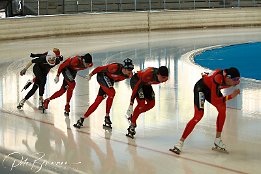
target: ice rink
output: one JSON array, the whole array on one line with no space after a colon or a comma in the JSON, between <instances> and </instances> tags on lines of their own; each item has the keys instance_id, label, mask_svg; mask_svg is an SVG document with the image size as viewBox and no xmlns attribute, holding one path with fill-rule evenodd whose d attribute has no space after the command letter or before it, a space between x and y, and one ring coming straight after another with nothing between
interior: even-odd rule
<instances>
[{"instance_id":1,"label":"ice rink","mask_svg":"<svg viewBox=\"0 0 261 174\"><path fill-rule=\"evenodd\" d=\"M229 154L212 151L215 134L217 111L209 104L205 104L205 114L203 118L197 125L184 144L183 151L180 156L168 151L179 139L187 123L193 116L193 88L196 81L201 77L200 73L206 70L187 61L186 53L199 49L212 46L261 41L261 28L227 28L223 29L207 29L128 33L103 34L82 36L54 37L8 41L0 42L0 150L0 173L25 173L51 173L72 174L76 173L99 174L134 174L138 173L143 174L174 174L198 174L211 173L215 174L236 173L261 173L261 82L242 78L240 86L241 94L235 100L228 104L227 117L224 128L222 138L227 147ZM18 110L16 106L29 90L20 92L27 80L33 78L32 67L27 71L26 75L22 77L18 74L30 59L30 53L42 53L57 46L65 57L90 52L94 58L94 67L113 62L121 62L128 57L132 59L135 65L135 71L151 66L156 67L166 65L170 71L169 79L166 83L152 86L155 92L156 102L155 107L138 118L135 139L126 138L128 123L124 117L129 104L131 92L128 80L114 84L116 94L111 111L112 127L112 132L104 130L102 126L105 114L105 100L84 123L84 127L78 130L72 126L86 111L89 105L93 103L99 88L95 75L90 81L82 77L94 68L78 73L76 85L71 103L71 112L69 118L64 116L65 95L50 102L49 109L43 114L37 109L38 103L38 92L27 101L22 110ZM62 80L62 75L59 83L55 84L53 80L56 74L56 67L49 74L45 91L44 98L48 97L60 88ZM250 58L246 57L246 64L251 64Z\"/></svg>"}]
</instances>

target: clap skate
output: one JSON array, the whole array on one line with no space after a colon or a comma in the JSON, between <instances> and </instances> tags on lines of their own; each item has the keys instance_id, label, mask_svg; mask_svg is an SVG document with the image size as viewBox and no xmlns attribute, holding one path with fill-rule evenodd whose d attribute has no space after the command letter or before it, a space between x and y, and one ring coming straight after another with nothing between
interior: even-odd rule
<instances>
[{"instance_id":1,"label":"clap skate","mask_svg":"<svg viewBox=\"0 0 261 174\"><path fill-rule=\"evenodd\" d=\"M80 129L83 125L84 118L80 118L77 122L77 123L73 125L74 127Z\"/></svg>"},{"instance_id":2,"label":"clap skate","mask_svg":"<svg viewBox=\"0 0 261 174\"><path fill-rule=\"evenodd\" d=\"M70 105L68 104L66 104L65 107L64 115L68 117L69 115L70 109Z\"/></svg>"},{"instance_id":3,"label":"clap skate","mask_svg":"<svg viewBox=\"0 0 261 174\"><path fill-rule=\"evenodd\" d=\"M175 144L173 149L169 149L169 151L173 152L179 155L180 155L183 145L184 142L183 142L180 140L176 145Z\"/></svg>"},{"instance_id":4,"label":"clap skate","mask_svg":"<svg viewBox=\"0 0 261 174\"><path fill-rule=\"evenodd\" d=\"M17 107L17 109L22 109L24 104L26 100L24 99L22 99L19 103Z\"/></svg>"},{"instance_id":5,"label":"clap skate","mask_svg":"<svg viewBox=\"0 0 261 174\"><path fill-rule=\"evenodd\" d=\"M224 145L222 141L220 138L216 138L214 142L214 147L212 147L212 150L224 153L228 153L227 154L229 153L226 149L225 143Z\"/></svg>"},{"instance_id":6,"label":"clap skate","mask_svg":"<svg viewBox=\"0 0 261 174\"><path fill-rule=\"evenodd\" d=\"M43 100L39 100L39 103L38 110L42 110L43 114L44 113Z\"/></svg>"},{"instance_id":7,"label":"clap skate","mask_svg":"<svg viewBox=\"0 0 261 174\"><path fill-rule=\"evenodd\" d=\"M135 126L130 125L128 129L127 128L128 132L126 135L126 136L131 138L134 139L134 135L136 134L135 130Z\"/></svg>"},{"instance_id":8,"label":"clap skate","mask_svg":"<svg viewBox=\"0 0 261 174\"><path fill-rule=\"evenodd\" d=\"M32 80L28 80L27 82L21 91L22 92L24 90L28 89L28 87L32 84Z\"/></svg>"},{"instance_id":9,"label":"clap skate","mask_svg":"<svg viewBox=\"0 0 261 174\"><path fill-rule=\"evenodd\" d=\"M112 123L109 116L105 116L105 120L103 121L106 123L103 124L103 128L108 128L112 129L111 123L112 125Z\"/></svg>"},{"instance_id":10,"label":"clap skate","mask_svg":"<svg viewBox=\"0 0 261 174\"><path fill-rule=\"evenodd\" d=\"M50 99L45 99L43 103L43 114L45 110L48 109L48 104L49 106Z\"/></svg>"},{"instance_id":11,"label":"clap skate","mask_svg":"<svg viewBox=\"0 0 261 174\"><path fill-rule=\"evenodd\" d=\"M174 148L173 149L169 149L169 151L173 152L179 155L180 155L181 152L179 148L178 150L178 148L174 146Z\"/></svg>"}]
</instances>

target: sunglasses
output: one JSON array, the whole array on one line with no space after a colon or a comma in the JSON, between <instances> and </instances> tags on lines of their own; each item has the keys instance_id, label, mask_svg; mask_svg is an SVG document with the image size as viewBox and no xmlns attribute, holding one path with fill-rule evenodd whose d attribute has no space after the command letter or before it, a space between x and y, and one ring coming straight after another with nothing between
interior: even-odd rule
<instances>
[{"instance_id":1,"label":"sunglasses","mask_svg":"<svg viewBox=\"0 0 261 174\"><path fill-rule=\"evenodd\" d=\"M240 77L234 77L236 78L231 78L233 82L234 81L239 81L240 79Z\"/></svg>"}]
</instances>

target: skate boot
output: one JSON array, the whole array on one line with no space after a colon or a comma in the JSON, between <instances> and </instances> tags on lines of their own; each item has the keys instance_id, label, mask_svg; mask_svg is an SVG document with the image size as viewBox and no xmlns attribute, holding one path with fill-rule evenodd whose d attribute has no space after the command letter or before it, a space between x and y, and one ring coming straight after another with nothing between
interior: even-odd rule
<instances>
[{"instance_id":1,"label":"skate boot","mask_svg":"<svg viewBox=\"0 0 261 174\"><path fill-rule=\"evenodd\" d=\"M175 144L173 149L168 149L171 151L179 155L181 153L184 142L183 141L179 141L176 145Z\"/></svg>"},{"instance_id":2,"label":"skate boot","mask_svg":"<svg viewBox=\"0 0 261 174\"><path fill-rule=\"evenodd\" d=\"M48 97L47 99L45 99L43 104L44 108L44 109L48 109L48 107L50 100Z\"/></svg>"},{"instance_id":3,"label":"skate boot","mask_svg":"<svg viewBox=\"0 0 261 174\"><path fill-rule=\"evenodd\" d=\"M19 103L17 107L17 109L21 109L23 106L26 100L24 99L22 99Z\"/></svg>"},{"instance_id":4,"label":"skate boot","mask_svg":"<svg viewBox=\"0 0 261 174\"><path fill-rule=\"evenodd\" d=\"M106 127L112 129L111 123L112 125L112 123L110 119L110 116L105 116L105 121L104 119L105 124L104 122L103 127Z\"/></svg>"},{"instance_id":5,"label":"skate boot","mask_svg":"<svg viewBox=\"0 0 261 174\"><path fill-rule=\"evenodd\" d=\"M65 116L69 116L70 109L70 105L68 104L65 105L65 110L64 114Z\"/></svg>"},{"instance_id":6,"label":"skate boot","mask_svg":"<svg viewBox=\"0 0 261 174\"><path fill-rule=\"evenodd\" d=\"M43 100L39 99L39 104L38 109L43 111L44 114Z\"/></svg>"},{"instance_id":7,"label":"skate boot","mask_svg":"<svg viewBox=\"0 0 261 174\"><path fill-rule=\"evenodd\" d=\"M227 149L226 151L226 146L225 145L221 139L222 138L216 138L214 142L214 147L212 147L212 151L213 150L221 152L228 153Z\"/></svg>"},{"instance_id":8,"label":"skate boot","mask_svg":"<svg viewBox=\"0 0 261 174\"><path fill-rule=\"evenodd\" d=\"M28 87L32 84L32 80L28 80L24 87L23 88L21 92L24 90L28 89Z\"/></svg>"},{"instance_id":9,"label":"skate boot","mask_svg":"<svg viewBox=\"0 0 261 174\"><path fill-rule=\"evenodd\" d=\"M135 130L136 124L135 126L131 125L130 125L128 129L127 128L128 132L126 135L128 137L132 138L133 139L135 134L136 134Z\"/></svg>"},{"instance_id":10,"label":"skate boot","mask_svg":"<svg viewBox=\"0 0 261 174\"><path fill-rule=\"evenodd\" d=\"M79 129L83 126L84 118L80 118L77 122L77 123L73 125L74 127Z\"/></svg>"}]
</instances>

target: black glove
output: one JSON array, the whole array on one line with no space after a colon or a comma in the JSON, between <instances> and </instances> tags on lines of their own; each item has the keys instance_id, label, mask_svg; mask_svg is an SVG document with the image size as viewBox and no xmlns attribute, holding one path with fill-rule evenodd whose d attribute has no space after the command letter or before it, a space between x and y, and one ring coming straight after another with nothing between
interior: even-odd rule
<instances>
[{"instance_id":1,"label":"black glove","mask_svg":"<svg viewBox=\"0 0 261 174\"><path fill-rule=\"evenodd\" d=\"M57 57L60 59L58 60L63 61L63 56L61 55Z\"/></svg>"},{"instance_id":2,"label":"black glove","mask_svg":"<svg viewBox=\"0 0 261 174\"><path fill-rule=\"evenodd\" d=\"M36 57L35 54L31 53L30 56L31 57L33 58Z\"/></svg>"},{"instance_id":3,"label":"black glove","mask_svg":"<svg viewBox=\"0 0 261 174\"><path fill-rule=\"evenodd\" d=\"M21 76L25 75L26 71L25 67L20 73Z\"/></svg>"}]
</instances>

